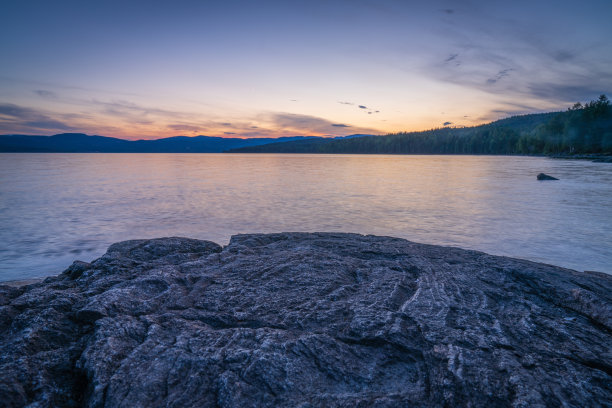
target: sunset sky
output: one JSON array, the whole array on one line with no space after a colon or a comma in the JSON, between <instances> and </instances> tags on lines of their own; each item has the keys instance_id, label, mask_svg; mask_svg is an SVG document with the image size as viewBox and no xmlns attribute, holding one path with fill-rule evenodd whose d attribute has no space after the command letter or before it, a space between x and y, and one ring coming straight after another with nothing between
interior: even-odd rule
<instances>
[{"instance_id":1,"label":"sunset sky","mask_svg":"<svg viewBox=\"0 0 612 408\"><path fill-rule=\"evenodd\" d=\"M219 1L54 1L4 0L0 14L0 134L55 134L69 131L133 139L186 135L245 137L308 135L341 135L427 129L444 125L473 125L516 114L565 109L574 102L595 99L600 93L612 94L612 0L499 1L401 1L397 0Z\"/></svg>"}]
</instances>

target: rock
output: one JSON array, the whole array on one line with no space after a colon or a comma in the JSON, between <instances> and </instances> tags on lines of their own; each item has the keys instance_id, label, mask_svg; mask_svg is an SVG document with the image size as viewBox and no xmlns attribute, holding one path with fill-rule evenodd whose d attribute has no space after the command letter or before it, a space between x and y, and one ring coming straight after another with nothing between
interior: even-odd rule
<instances>
[{"instance_id":1,"label":"rock","mask_svg":"<svg viewBox=\"0 0 612 408\"><path fill-rule=\"evenodd\" d=\"M91 267L92 266L88 263L80 261L79 262L78 260L73 262L73 264L64 271L64 274L68 275L71 279L76 279L81 276L83 272Z\"/></svg>"},{"instance_id":2,"label":"rock","mask_svg":"<svg viewBox=\"0 0 612 408\"><path fill-rule=\"evenodd\" d=\"M189 406L252 407L256 406L317 407L471 406L476 407L612 406L612 276L599 273L581 273L553 266L459 249L418 244L397 238L325 233L285 233L234 236L225 248L210 242L176 238L122 242L111 246L106 254L90 264L76 263L63 274L32 285L20 287L0 286L0 399L6 407L128 407Z\"/></svg>"},{"instance_id":3,"label":"rock","mask_svg":"<svg viewBox=\"0 0 612 408\"><path fill-rule=\"evenodd\" d=\"M560 180L556 178L549 175L543 173L539 173L537 176L537 180Z\"/></svg>"}]
</instances>

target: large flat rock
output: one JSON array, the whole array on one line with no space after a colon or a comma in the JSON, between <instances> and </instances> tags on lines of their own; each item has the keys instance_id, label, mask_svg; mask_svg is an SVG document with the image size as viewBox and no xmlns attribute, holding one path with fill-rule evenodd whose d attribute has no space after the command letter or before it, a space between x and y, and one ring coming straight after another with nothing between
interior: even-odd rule
<instances>
[{"instance_id":1,"label":"large flat rock","mask_svg":"<svg viewBox=\"0 0 612 408\"><path fill-rule=\"evenodd\" d=\"M92 263L75 262L64 274L24 287L0 286L0 405L47 407L74 406L101 407L215 406L226 407L276 406L305 407L469 406L474 407L581 407L612 406L612 277L458 249L418 244L397 238L326 233L287 233L234 236L227 248L205 241L181 238L129 241L112 245L106 254Z\"/></svg>"}]
</instances>

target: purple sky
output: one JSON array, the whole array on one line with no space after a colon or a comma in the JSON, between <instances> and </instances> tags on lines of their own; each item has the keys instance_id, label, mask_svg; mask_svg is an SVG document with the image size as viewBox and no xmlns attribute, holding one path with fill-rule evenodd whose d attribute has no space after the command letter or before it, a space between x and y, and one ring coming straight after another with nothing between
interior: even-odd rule
<instances>
[{"instance_id":1,"label":"purple sky","mask_svg":"<svg viewBox=\"0 0 612 408\"><path fill-rule=\"evenodd\" d=\"M381 133L438 127L449 121L453 125L472 125L515 114L563 109L578 101L588 101L612 90L612 0L573 1L358 1L98 1L48 1L10 0L3 3L0 21L0 133L43 134L78 132L136 139L180 135L203 135L237 137L306 135L345 135L355 133Z\"/></svg>"}]
</instances>

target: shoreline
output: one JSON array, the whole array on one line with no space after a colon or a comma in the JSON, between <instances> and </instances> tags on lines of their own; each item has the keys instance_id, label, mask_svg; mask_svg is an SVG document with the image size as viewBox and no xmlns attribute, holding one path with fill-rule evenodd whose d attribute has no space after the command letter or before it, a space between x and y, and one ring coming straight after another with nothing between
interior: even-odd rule
<instances>
[{"instance_id":1,"label":"shoreline","mask_svg":"<svg viewBox=\"0 0 612 408\"><path fill-rule=\"evenodd\" d=\"M457 246L449 246L416 242L415 244L441 248L450 248L459 250L480 252L489 256L497 257L501 257L517 261L523 261L569 270L577 273L590 274L605 276L612 276L612 272L608 272L586 269L579 270L556 264L550 263L514 256L494 254L474 249L465 248ZM19 287L40 283L49 278L58 278L72 266L72 264L55 274L51 275L20 279L13 279L4 281L0 281L0 286ZM339 232L335 234L342 234L368 236L376 236L378 235L346 233ZM407 240L404 238L390 236L378 236L392 239ZM219 246L224 249L230 244L222 245L212 241L207 241ZM75 259L73 263L81 263L88 264L90 263ZM142 239L138 241L161 239L166 238L155 238L153 239ZM91 260L91 264L101 258L101 257ZM120 241L110 246L122 243L128 241ZM307 234L309 233L295 232L298 234ZM287 234L287 232L277 233L278 234ZM198 240L193 238L183 238ZM328 233L334 234L332 231ZM243 235L239 233L237 236ZM233 239L234 235L229 240Z\"/></svg>"},{"instance_id":2,"label":"shoreline","mask_svg":"<svg viewBox=\"0 0 612 408\"><path fill-rule=\"evenodd\" d=\"M35 278L18 280L0 281L0 285L3 285L13 287L18 287L27 286L33 284L39 283L50 277L56 277L59 275L51 275L47 277Z\"/></svg>"},{"instance_id":3,"label":"shoreline","mask_svg":"<svg viewBox=\"0 0 612 408\"><path fill-rule=\"evenodd\" d=\"M552 155L545 156L543 157L549 157L554 159L577 160L587 160L596 163L612 163L612 156L607 154L587 154L569 155L556 154Z\"/></svg>"},{"instance_id":4,"label":"shoreline","mask_svg":"<svg viewBox=\"0 0 612 408\"><path fill-rule=\"evenodd\" d=\"M574 160L587 160L599 163L612 163L612 155L608 154L578 154L574 155L553 153L549 154L536 154L502 153L498 154L488 153L445 153L441 152L433 153L400 153L356 152L326 153L316 152L253 152L249 151L242 152L229 150L220 152L192 152L194 151L176 152L171 151L165 152L118 152L84 151L80 152L70 151L0 151L0 154L104 154L172 154L185 155L200 154L223 155L261 155L265 154L278 155L349 155L372 156L378 155L399 156L481 156L504 157L535 157L559 159Z\"/></svg>"}]
</instances>

